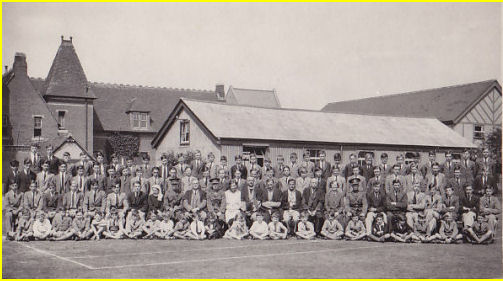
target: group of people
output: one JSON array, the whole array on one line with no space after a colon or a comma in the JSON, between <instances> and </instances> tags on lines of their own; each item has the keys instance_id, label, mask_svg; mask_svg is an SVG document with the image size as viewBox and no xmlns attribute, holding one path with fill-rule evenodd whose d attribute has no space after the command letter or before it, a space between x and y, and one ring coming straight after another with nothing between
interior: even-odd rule
<instances>
[{"instance_id":1,"label":"group of people","mask_svg":"<svg viewBox=\"0 0 503 281\"><path fill-rule=\"evenodd\" d=\"M467 149L459 161L453 161L452 152L445 152L445 163L436 163L436 152L430 152L428 161L421 163L419 154L415 154L412 163L405 163L404 155L397 155L395 163L390 165L387 153L380 154L380 163L375 163L372 153L367 154L363 163L352 153L347 164L343 165L340 153L335 153L333 163L328 162L325 151L320 151L318 159L312 162L308 151L300 162L296 153L291 153L288 162L279 154L275 165L266 157L260 166L256 155L251 154L245 164L240 154L235 156L235 165L229 166L225 155L216 163L214 154L210 152L204 160L200 151L195 151L193 161L187 162L181 153L177 163L170 165L167 155L162 155L159 166L151 166L149 155L143 155L141 163L137 164L130 158L126 158L126 165L121 165L117 156L112 155L110 164L105 163L103 154L98 152L95 157L96 161L91 161L86 153L81 153L81 160L72 164L66 152L62 160L53 155L52 145L46 148L46 156L41 158L38 146L34 144L21 169L17 160L10 161L11 170L5 178L3 209L8 238L16 241L84 239L214 239L222 238L233 239L337 239L404 242L473 243L491 243L494 239L501 207L498 185L498 172L487 148L483 150L482 157L473 161L471 152Z\"/></svg>"}]
</instances>

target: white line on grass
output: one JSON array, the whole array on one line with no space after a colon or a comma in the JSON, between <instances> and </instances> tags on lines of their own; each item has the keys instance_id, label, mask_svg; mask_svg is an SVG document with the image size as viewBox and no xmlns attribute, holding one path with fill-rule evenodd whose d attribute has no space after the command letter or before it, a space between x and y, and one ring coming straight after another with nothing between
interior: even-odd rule
<instances>
[{"instance_id":1,"label":"white line on grass","mask_svg":"<svg viewBox=\"0 0 503 281\"><path fill-rule=\"evenodd\" d=\"M58 259L68 262L73 263L91 270L97 269L96 268L79 262L71 260L71 259L57 255L53 253L30 246L24 244L19 242L16 242L16 243L39 253L57 258Z\"/></svg>"},{"instance_id":2,"label":"white line on grass","mask_svg":"<svg viewBox=\"0 0 503 281\"><path fill-rule=\"evenodd\" d=\"M261 244L253 244L237 246L218 247L208 248L189 249L183 250L179 250L157 251L153 252L125 253L118 253L106 255L100 255L72 256L70 257L68 256L64 258L79 259L88 259L108 257L121 256L130 256L147 255L151 255L169 253L188 252L211 251L215 250L236 249L242 248L261 247L281 246L288 245L294 245L303 244L318 243L322 241L315 241L293 242L289 243Z\"/></svg>"},{"instance_id":3,"label":"white line on grass","mask_svg":"<svg viewBox=\"0 0 503 281\"><path fill-rule=\"evenodd\" d=\"M136 267L154 266L165 265L181 264L185 263L206 262L212 262L217 261L238 259L255 258L282 256L291 255L308 254L328 252L335 252L349 250L369 249L376 248L381 248L399 246L401 245L378 245L376 246L372 246L340 248L319 250L280 253L266 254L249 255L241 256L236 256L217 258L197 259L176 261L155 263L139 264L120 265L114 266L106 266L94 268L96 270L125 268Z\"/></svg>"}]
</instances>

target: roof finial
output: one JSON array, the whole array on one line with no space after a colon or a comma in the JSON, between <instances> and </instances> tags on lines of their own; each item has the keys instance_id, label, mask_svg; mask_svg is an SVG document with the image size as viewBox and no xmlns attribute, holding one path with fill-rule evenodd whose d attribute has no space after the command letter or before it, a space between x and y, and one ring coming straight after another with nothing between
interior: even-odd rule
<instances>
[{"instance_id":1,"label":"roof finial","mask_svg":"<svg viewBox=\"0 0 503 281\"><path fill-rule=\"evenodd\" d=\"M74 37L70 36L70 42L72 42L72 38Z\"/></svg>"},{"instance_id":2,"label":"roof finial","mask_svg":"<svg viewBox=\"0 0 503 281\"><path fill-rule=\"evenodd\" d=\"M63 43L64 39L64 36L62 34L61 36L61 40Z\"/></svg>"}]
</instances>

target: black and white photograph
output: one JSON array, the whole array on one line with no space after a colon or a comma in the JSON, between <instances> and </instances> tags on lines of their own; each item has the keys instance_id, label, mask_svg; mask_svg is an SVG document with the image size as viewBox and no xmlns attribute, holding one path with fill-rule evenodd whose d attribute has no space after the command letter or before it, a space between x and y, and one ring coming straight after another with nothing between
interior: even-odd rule
<instances>
[{"instance_id":1,"label":"black and white photograph","mask_svg":"<svg viewBox=\"0 0 503 281\"><path fill-rule=\"evenodd\" d=\"M2 7L2 273L4 279L358 279L400 279L503 278L502 239L502 87L503 5L499 3L171 3L43 3L3 2Z\"/></svg>"}]
</instances>

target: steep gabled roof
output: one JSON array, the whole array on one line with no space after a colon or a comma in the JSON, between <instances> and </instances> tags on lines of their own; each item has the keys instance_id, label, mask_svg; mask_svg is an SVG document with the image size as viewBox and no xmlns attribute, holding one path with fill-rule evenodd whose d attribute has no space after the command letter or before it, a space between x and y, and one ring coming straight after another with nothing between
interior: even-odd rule
<instances>
[{"instance_id":1,"label":"steep gabled roof","mask_svg":"<svg viewBox=\"0 0 503 281\"><path fill-rule=\"evenodd\" d=\"M251 89L235 88L232 86L230 86L227 93L226 98L228 104L234 104L256 106L273 108L277 108L281 107L278 99L275 90L265 90Z\"/></svg>"},{"instance_id":2,"label":"steep gabled roof","mask_svg":"<svg viewBox=\"0 0 503 281\"><path fill-rule=\"evenodd\" d=\"M264 140L296 142L370 144L377 145L421 146L432 147L459 148L477 147L473 144L436 119L432 118L417 118L335 113L294 109L276 109L223 104L185 99L181 99L175 110L170 113L170 117L176 115L183 107L199 121L210 134L218 140ZM156 147L170 128L173 117L168 119L152 141L152 145Z\"/></svg>"},{"instance_id":3,"label":"steep gabled roof","mask_svg":"<svg viewBox=\"0 0 503 281\"><path fill-rule=\"evenodd\" d=\"M142 130L142 132L157 132L169 113L174 108L181 97L191 98L200 100L217 101L217 97L215 91L188 89L149 87L117 84L96 83L90 82L90 86L97 98L94 103L95 112L98 119L94 121L97 126L101 125L104 131L138 131L132 129L130 123L130 119L127 113L131 111L150 112L151 126L149 131Z\"/></svg>"},{"instance_id":4,"label":"steep gabled roof","mask_svg":"<svg viewBox=\"0 0 503 281\"><path fill-rule=\"evenodd\" d=\"M466 114L466 110L479 100L483 96L495 87L501 92L501 87L496 80L489 80L480 82L418 91L384 96L330 103L325 106L322 111L345 113L370 114L375 114L395 116L431 117L447 123L456 121L463 117L462 115Z\"/></svg>"},{"instance_id":5,"label":"steep gabled roof","mask_svg":"<svg viewBox=\"0 0 503 281\"><path fill-rule=\"evenodd\" d=\"M59 136L50 141L54 148L54 153L60 150L61 146L62 148L65 143L73 143L77 145L80 149L88 155L90 159L94 161L95 160L93 154L88 152L77 140L74 139L72 135L69 135L65 136Z\"/></svg>"},{"instance_id":6,"label":"steep gabled roof","mask_svg":"<svg viewBox=\"0 0 503 281\"><path fill-rule=\"evenodd\" d=\"M54 59L44 85L43 94L45 96L75 97L82 98L95 98L93 92L89 90L87 79L71 40L65 40L62 38L61 44Z\"/></svg>"}]
</instances>

